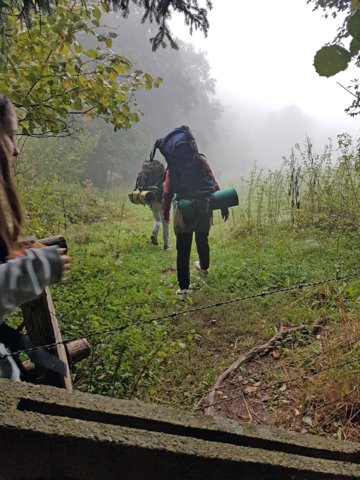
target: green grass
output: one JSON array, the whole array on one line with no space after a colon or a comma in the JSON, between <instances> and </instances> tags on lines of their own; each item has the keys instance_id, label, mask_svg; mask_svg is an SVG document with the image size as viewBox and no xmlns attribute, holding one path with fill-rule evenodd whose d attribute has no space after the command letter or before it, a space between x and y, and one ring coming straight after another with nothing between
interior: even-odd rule
<instances>
[{"instance_id":1,"label":"green grass","mask_svg":"<svg viewBox=\"0 0 360 480\"><path fill-rule=\"evenodd\" d=\"M232 208L229 221L224 225L216 211L210 236L211 256L210 275L204 279L194 270L193 263L197 258L194 243L191 260L192 296L184 303L174 296L177 289L175 239L172 233L170 252L150 244L152 217L149 208L130 204L123 192L100 192L90 186L66 185L52 181L37 185L27 182L21 188L29 234L40 236L63 234L67 240L72 261L72 269L62 285L51 287L61 328L66 338L91 336L92 356L78 365L74 374L75 388L121 398L135 398L193 410L213 384L215 378L243 353L266 341L283 327L312 325L321 318L326 326L318 336L296 335L277 345L277 357L264 356L241 368L243 377L261 376L261 408L266 411L267 421L302 431L359 439L360 397L358 390L360 368L357 346L352 343L360 337L360 280L356 277L351 282L330 281L316 287L298 289L240 301L234 300L264 292L346 275L359 270L360 250L360 179L357 146L351 151L343 136L338 149L329 149L322 155L315 155L309 143L303 152L299 146L279 171L265 173L254 169L239 187L240 206ZM315 373L319 369L351 358L352 364ZM236 418L236 402L217 413ZM287 385L284 391L273 385L268 391L266 386L279 379ZM265 421L255 411L251 421ZM115 329L111 333L92 335L105 329ZM251 409L254 398L249 395L247 407ZM232 301L229 305L211 306L225 301ZM205 305L211 307L190 312ZM156 322L151 319L166 316ZM181 315L168 316L181 311Z\"/></svg>"},{"instance_id":2,"label":"green grass","mask_svg":"<svg viewBox=\"0 0 360 480\"><path fill-rule=\"evenodd\" d=\"M118 202L118 217L104 222L74 226L65 233L73 263L71 271L61 286L53 287L53 295L61 327L66 337L76 337L109 328L127 326L124 330L92 338L93 356L79 365L75 374L75 384L78 389L119 397L138 398L184 408L193 408L203 393L210 388L216 376L229 366L240 353L271 337L281 325L293 326L313 323L318 316L325 316L336 323L338 315L337 307L340 296L356 313L359 305L357 299L358 283L352 283L348 294L340 281L316 288L300 289L181 315L156 322L146 323L152 318L257 293L270 289L335 277L336 273L344 274L359 268L360 246L356 238L340 238L316 231L296 232L286 228L263 235L238 236L235 231L236 223L231 220L225 225L216 213L210 236L211 252L211 268L209 276L205 279L191 269L193 293L188 302L178 301L174 293L177 289L175 239L171 237L172 249L167 252L150 244L152 217L149 208ZM196 250L193 244L191 266L196 257Z\"/></svg>"}]
</instances>

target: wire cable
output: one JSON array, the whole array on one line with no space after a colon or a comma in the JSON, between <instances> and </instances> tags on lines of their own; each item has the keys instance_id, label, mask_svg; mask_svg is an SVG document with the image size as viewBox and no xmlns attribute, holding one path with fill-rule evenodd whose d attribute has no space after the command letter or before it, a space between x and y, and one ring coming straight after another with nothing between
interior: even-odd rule
<instances>
[{"instance_id":1,"label":"wire cable","mask_svg":"<svg viewBox=\"0 0 360 480\"><path fill-rule=\"evenodd\" d=\"M238 303L244 301L262 298L270 295L289 292L299 290L306 288L315 287L335 281L346 281L360 276L360 272L355 272L341 276L336 273L335 277L320 280L312 282L298 284L287 287L282 287L264 290L258 293L218 302L216 302L162 315L116 327L111 327L85 334L80 337L75 337L47 344L13 352L12 355L18 355L25 353L31 353L43 349L52 348L60 345L64 345L74 340L78 340L82 338L89 339L101 335L105 335L116 332L121 332L129 328L137 327L178 317L178 316L196 313L202 311ZM1 355L0 358L7 358L11 354Z\"/></svg>"}]
</instances>

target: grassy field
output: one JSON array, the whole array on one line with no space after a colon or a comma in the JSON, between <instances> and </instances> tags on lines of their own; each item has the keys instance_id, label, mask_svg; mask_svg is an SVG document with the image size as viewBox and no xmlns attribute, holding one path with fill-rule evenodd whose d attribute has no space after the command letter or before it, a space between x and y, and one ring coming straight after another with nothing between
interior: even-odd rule
<instances>
[{"instance_id":1,"label":"grassy field","mask_svg":"<svg viewBox=\"0 0 360 480\"><path fill-rule=\"evenodd\" d=\"M338 148L329 147L322 156L315 155L309 142L302 151L299 146L279 171L263 172L255 168L238 186L240 205L231 209L230 219L225 225L216 211L210 236L211 264L209 277L202 278L192 266L197 257L193 247L191 263L192 294L185 302L177 299L175 238L171 237L172 248L169 252L150 244L152 217L149 208L130 204L125 191L99 192L88 183L68 185L56 182L35 185L27 181L20 187L25 207L28 233L39 237L62 233L66 237L73 262L72 269L62 285L51 287L62 330L66 338L88 337L92 347L92 357L81 362L74 373L76 389L121 398L134 398L202 412L207 406L214 382L237 359L277 335L271 348L264 349L229 375L216 392L213 406L215 413L244 421L273 424L296 430L360 441L359 349L360 337L360 241L360 174L358 149L347 135L338 137ZM313 286L300 286L316 282Z\"/></svg>"},{"instance_id":2,"label":"grassy field","mask_svg":"<svg viewBox=\"0 0 360 480\"><path fill-rule=\"evenodd\" d=\"M216 399L216 413L242 420L288 426L296 430L333 435L343 438L357 438L354 396L358 397L359 363L354 342L359 336L359 307L360 279L356 277L350 282L330 281L316 287L301 288L241 301L235 299L298 284L329 279L357 271L360 257L360 246L357 235L332 235L319 229L292 229L286 226L261 232L244 233L239 227L238 207L234 208L229 222L224 224L216 211L210 236L211 252L210 274L205 280L192 268L192 296L185 302L177 299L175 238L171 237L172 249L168 252L150 244L152 217L148 207L136 206L120 199L117 204L112 203L113 219L68 228L66 234L74 266L62 286L52 288L61 326L66 337L77 337L110 328L119 328L109 334L101 334L91 337L93 353L90 359L82 362L75 373L75 384L78 389L118 397L135 398L188 409L203 409L206 392L210 390L217 375L226 369L241 354L266 341L282 328L313 324L320 320L324 327L318 335L301 332L278 343L275 350L245 365L226 383ZM335 419L325 420L334 410L323 404L330 399L343 407ZM352 363L336 368L332 364L350 359ZM211 307L211 305L232 300L229 305ZM192 263L197 257L193 247ZM163 315L168 318L150 321ZM182 314L169 317L174 311Z\"/></svg>"}]
</instances>

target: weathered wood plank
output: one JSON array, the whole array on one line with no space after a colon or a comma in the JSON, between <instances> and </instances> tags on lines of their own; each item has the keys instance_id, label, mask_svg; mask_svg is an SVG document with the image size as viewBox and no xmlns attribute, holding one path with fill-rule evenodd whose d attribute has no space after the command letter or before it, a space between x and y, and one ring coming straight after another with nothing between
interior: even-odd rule
<instances>
[{"instance_id":1,"label":"weathered wood plank","mask_svg":"<svg viewBox=\"0 0 360 480\"><path fill-rule=\"evenodd\" d=\"M32 244L37 243L39 243L45 246L49 246L58 245L60 249L61 248L64 248L67 252L67 244L66 240L63 236L59 235L55 236L52 236L44 238L38 239L34 236L28 236L20 237L17 243L20 249L22 247L31 248Z\"/></svg>"},{"instance_id":2,"label":"weathered wood plank","mask_svg":"<svg viewBox=\"0 0 360 480\"><path fill-rule=\"evenodd\" d=\"M33 346L40 346L49 344L62 342L62 338L56 316L55 309L51 296L49 288L46 288L39 298L22 306L24 325ZM64 345L61 343L52 349L52 353L65 363L67 371L65 377L50 371L37 368L37 377L40 383L65 388L71 392L73 388L70 372L69 363Z\"/></svg>"}]
</instances>

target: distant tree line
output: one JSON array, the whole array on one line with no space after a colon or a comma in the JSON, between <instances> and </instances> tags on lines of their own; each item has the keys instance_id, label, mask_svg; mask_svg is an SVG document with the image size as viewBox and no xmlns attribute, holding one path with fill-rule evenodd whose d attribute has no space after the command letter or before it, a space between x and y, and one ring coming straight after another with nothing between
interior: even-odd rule
<instances>
[{"instance_id":1,"label":"distant tree line","mask_svg":"<svg viewBox=\"0 0 360 480\"><path fill-rule=\"evenodd\" d=\"M135 7L127 19L120 18L110 13L102 16L100 23L98 10L92 9L91 21L97 28L82 29L69 39L68 11L62 8L58 16L46 24L48 17L43 17L43 34L38 36L40 42L44 42L44 48L39 48L35 42L26 44L28 39L26 30L20 31L16 42L11 47L10 66L0 78L0 88L18 104L21 131L26 135L34 136L75 132L79 126L84 130L74 138L36 142L28 141L18 167L18 173L26 171L20 163L31 165L38 179L57 174L62 179L81 181L89 178L95 185L103 188L112 183L132 183L144 159L149 153L155 139L164 134L171 128L187 122L193 129L201 147L206 149L210 141L216 141L217 121L221 117L222 108L215 95L215 85L205 53L196 51L192 46L180 42L180 50L162 49L152 51L147 38L156 31L156 24L149 24L146 29L141 23L142 12ZM48 39L44 34L47 27L51 37L55 29L54 46L49 69L46 64ZM31 36L36 39L36 20L34 15ZM94 70L91 84L86 69L90 65ZM70 57L74 61L64 62L74 50L78 57ZM58 45L57 37L65 38L64 44ZM15 71L11 70L13 63L20 74L15 77ZM24 89L28 91L24 105ZM149 91L153 86L161 86ZM33 64L33 71L28 67ZM117 70L113 73L114 64Z\"/></svg>"}]
</instances>

